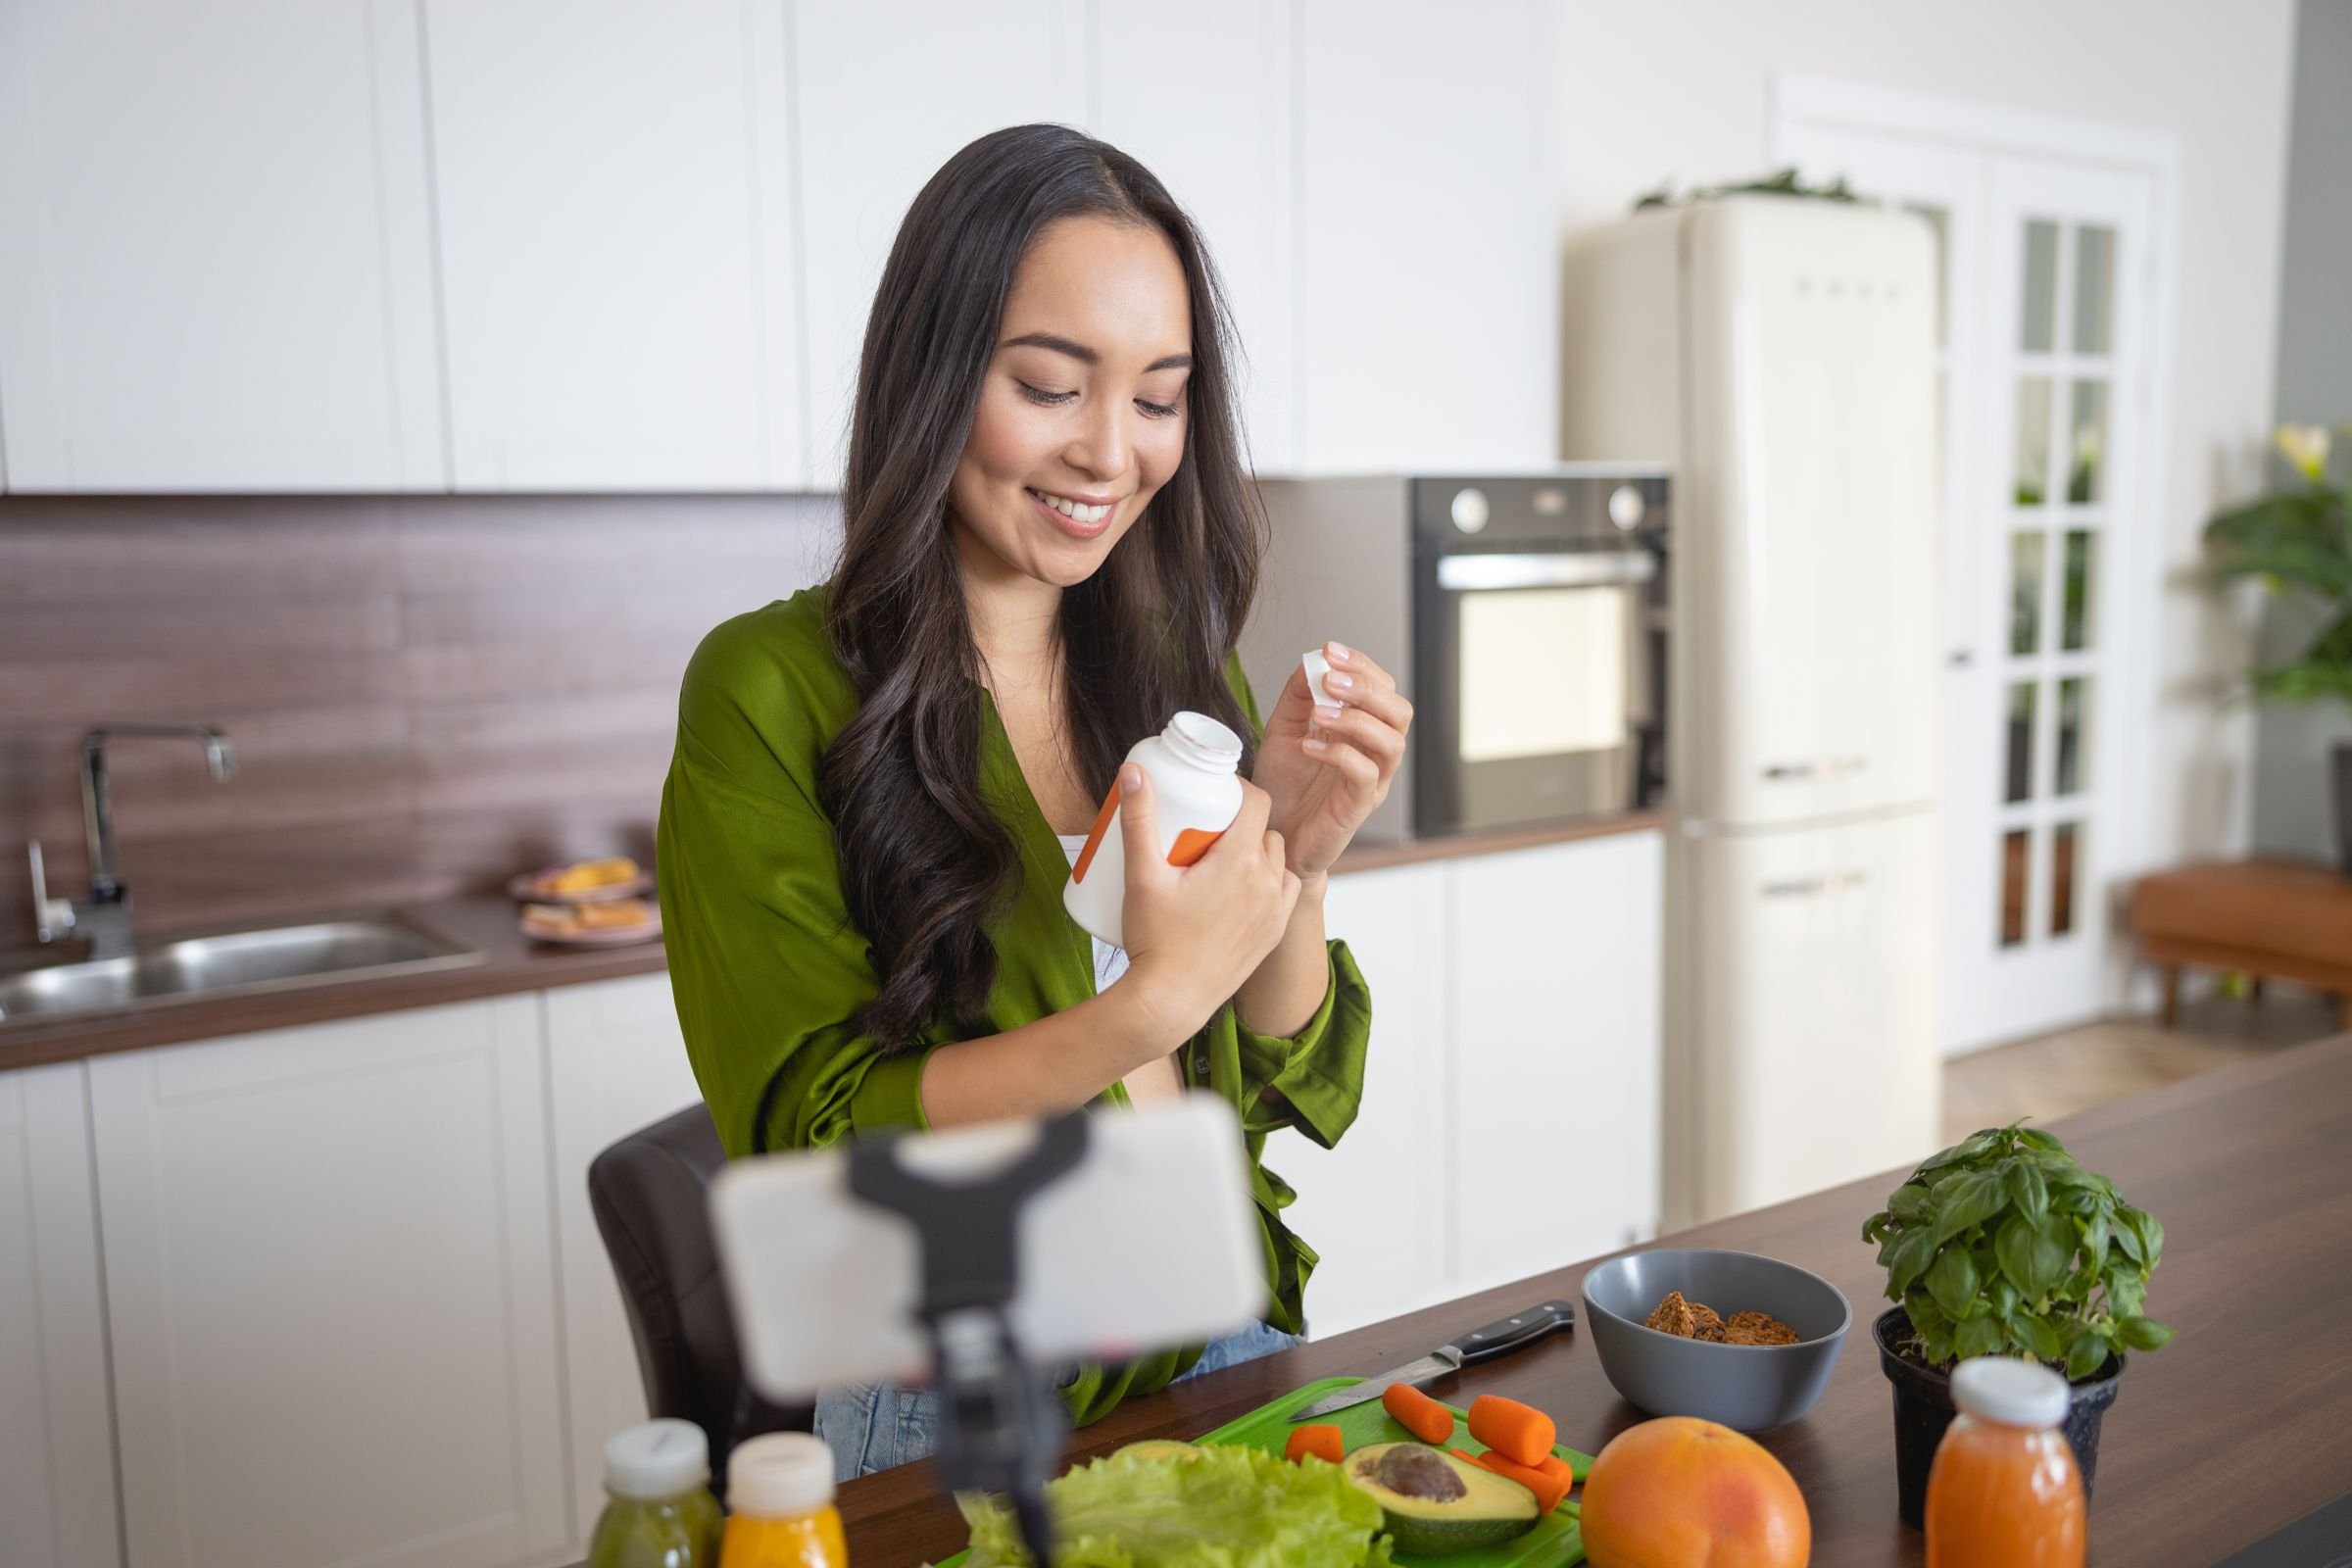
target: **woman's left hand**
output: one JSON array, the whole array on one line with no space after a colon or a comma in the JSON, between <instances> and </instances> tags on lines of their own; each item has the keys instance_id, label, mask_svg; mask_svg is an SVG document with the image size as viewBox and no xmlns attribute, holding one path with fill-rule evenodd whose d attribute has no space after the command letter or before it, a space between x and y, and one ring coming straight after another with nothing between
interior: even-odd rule
<instances>
[{"instance_id":1,"label":"woman's left hand","mask_svg":"<svg viewBox=\"0 0 2352 1568\"><path fill-rule=\"evenodd\" d=\"M1323 650L1332 666L1324 686L1337 707L1316 708L1301 667L1295 666L1265 723L1252 780L1272 798L1271 827L1283 834L1289 868L1303 879L1326 874L1365 819L1385 800L1401 761L1413 710L1389 674L1364 654L1333 642Z\"/></svg>"}]
</instances>

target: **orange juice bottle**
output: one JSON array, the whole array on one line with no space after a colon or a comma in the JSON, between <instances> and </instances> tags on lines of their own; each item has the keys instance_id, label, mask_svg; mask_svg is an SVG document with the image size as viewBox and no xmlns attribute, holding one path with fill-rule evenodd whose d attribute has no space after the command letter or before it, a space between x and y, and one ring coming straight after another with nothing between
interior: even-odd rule
<instances>
[{"instance_id":1,"label":"orange juice bottle","mask_svg":"<svg viewBox=\"0 0 2352 1568\"><path fill-rule=\"evenodd\" d=\"M2065 1380L2037 1362L1985 1355L1964 1361L1952 1373L1950 1388L1959 1412L1936 1449L1930 1475L1925 1519L1928 1568L2082 1568L2086 1550L2085 1503L2076 1460L2061 1428L2069 1413L2070 1396Z\"/></svg>"},{"instance_id":2,"label":"orange juice bottle","mask_svg":"<svg viewBox=\"0 0 2352 1568\"><path fill-rule=\"evenodd\" d=\"M776 1433L750 1439L733 1449L728 1465L729 1508L718 1568L848 1568L849 1559L841 1517L834 1504L833 1457L825 1443L807 1433Z\"/></svg>"}]
</instances>

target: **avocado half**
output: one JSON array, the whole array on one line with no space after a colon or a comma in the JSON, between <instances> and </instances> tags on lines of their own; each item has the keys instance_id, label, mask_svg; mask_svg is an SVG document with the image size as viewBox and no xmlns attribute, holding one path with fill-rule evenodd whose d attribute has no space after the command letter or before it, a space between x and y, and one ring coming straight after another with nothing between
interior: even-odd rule
<instances>
[{"instance_id":1,"label":"avocado half","mask_svg":"<svg viewBox=\"0 0 2352 1568\"><path fill-rule=\"evenodd\" d=\"M1169 1440L1146 1440L1124 1446L1116 1451L1114 1456L1132 1456L1156 1459L1164 1458L1185 1461L1195 1460L1200 1457L1200 1449L1194 1444Z\"/></svg>"},{"instance_id":2,"label":"avocado half","mask_svg":"<svg viewBox=\"0 0 2352 1568\"><path fill-rule=\"evenodd\" d=\"M1538 1523L1540 1512L1536 1495L1518 1483L1456 1458L1442 1449L1410 1442L1368 1445L1346 1456L1342 1470L1348 1480L1382 1504L1385 1525L1397 1551L1412 1556L1451 1554L1495 1544L1525 1533Z\"/></svg>"}]
</instances>

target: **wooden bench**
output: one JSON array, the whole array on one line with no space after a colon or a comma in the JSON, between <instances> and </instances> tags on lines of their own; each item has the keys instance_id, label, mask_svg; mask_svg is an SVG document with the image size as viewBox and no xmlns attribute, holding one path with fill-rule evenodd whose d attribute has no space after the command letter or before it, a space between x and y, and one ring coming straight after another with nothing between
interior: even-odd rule
<instances>
[{"instance_id":1,"label":"wooden bench","mask_svg":"<svg viewBox=\"0 0 2352 1568\"><path fill-rule=\"evenodd\" d=\"M2188 964L2296 982L2336 995L2345 1028L2352 1029L2352 879L2324 864L2280 858L2257 858L2193 865L2141 878L2132 894L2130 920L2143 957L2162 968L2165 1024L2176 1022L2180 970Z\"/></svg>"}]
</instances>

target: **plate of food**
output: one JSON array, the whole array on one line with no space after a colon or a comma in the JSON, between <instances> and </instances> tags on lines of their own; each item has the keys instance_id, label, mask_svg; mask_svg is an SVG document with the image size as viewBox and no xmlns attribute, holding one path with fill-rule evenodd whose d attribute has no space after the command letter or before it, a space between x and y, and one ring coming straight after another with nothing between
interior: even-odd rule
<instances>
[{"instance_id":1,"label":"plate of food","mask_svg":"<svg viewBox=\"0 0 2352 1568\"><path fill-rule=\"evenodd\" d=\"M641 897L627 897L600 902L567 904L525 904L519 924L524 934L538 941L583 947L620 946L659 938L662 930L657 906Z\"/></svg>"},{"instance_id":2,"label":"plate of food","mask_svg":"<svg viewBox=\"0 0 2352 1568\"><path fill-rule=\"evenodd\" d=\"M514 899L541 904L595 904L633 898L651 890L655 880L632 858L621 856L589 858L516 874L508 885L508 891Z\"/></svg>"}]
</instances>

